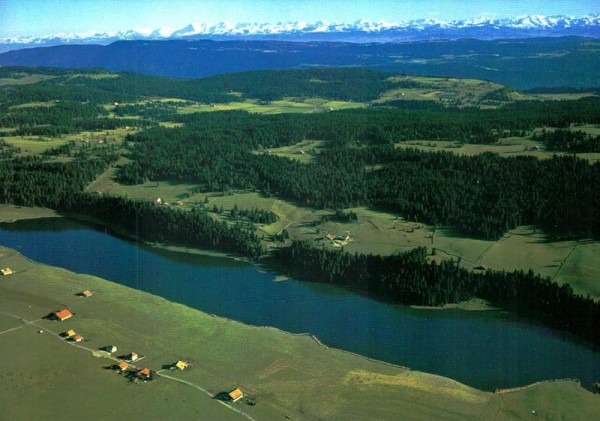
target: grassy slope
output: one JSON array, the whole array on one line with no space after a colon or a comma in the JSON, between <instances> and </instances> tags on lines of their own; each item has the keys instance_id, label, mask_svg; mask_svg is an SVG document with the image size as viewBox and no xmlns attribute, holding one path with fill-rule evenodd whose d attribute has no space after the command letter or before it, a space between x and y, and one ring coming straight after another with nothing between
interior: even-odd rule
<instances>
[{"instance_id":1,"label":"grassy slope","mask_svg":"<svg viewBox=\"0 0 600 421\"><path fill-rule=\"evenodd\" d=\"M83 345L93 350L114 343L123 354L134 350L146 357L141 364L156 370L181 358L194 364L190 370L167 373L195 384L214 394L239 385L256 403L256 407L237 402L234 407L257 419L282 419L285 415L295 419L421 419L487 419L487 414L501 414L509 419L526 419L530 408L543 408L549 419L567 418L576 411L586 420L600 409L600 399L570 382L556 382L549 391L546 385L504 395L485 393L447 379L376 362L348 353L323 347L307 336L295 336L270 328L254 327L208 315L154 296L86 275L81 275L31 262L12 250L3 248L0 252L2 264L12 267L18 273L0 279L0 349L3 357L0 363L0 404L7 419L58 419L86 408L86 417L92 419L144 419L149 417L187 419L245 419L198 390L165 378L146 384L134 384L104 367L114 363L50 335L72 328L89 339ZM13 314L28 320L35 320L66 305L77 314L66 322L40 320L29 326L6 315ZM96 294L89 298L79 298L74 294L89 288ZM568 396L555 403L551 396Z\"/></svg>"}]
</instances>

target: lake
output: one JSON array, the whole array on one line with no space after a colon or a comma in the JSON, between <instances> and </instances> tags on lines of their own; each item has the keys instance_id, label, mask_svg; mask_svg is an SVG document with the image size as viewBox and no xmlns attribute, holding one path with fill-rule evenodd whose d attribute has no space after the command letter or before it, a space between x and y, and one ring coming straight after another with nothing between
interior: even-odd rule
<instances>
[{"instance_id":1,"label":"lake","mask_svg":"<svg viewBox=\"0 0 600 421\"><path fill-rule=\"evenodd\" d=\"M273 326L289 332L313 334L326 345L417 370L441 375L484 390L519 386L546 379L565 378L579 378L587 388L600 379L600 352L567 336L499 311L471 312L456 310L424 310L379 302L332 286L292 280L278 281L277 274L235 259L167 251L142 245L110 235L104 229L59 218L50 218L0 224L0 244L15 249L27 257L39 262L97 276L181 303L201 311L259 326Z\"/></svg>"}]
</instances>

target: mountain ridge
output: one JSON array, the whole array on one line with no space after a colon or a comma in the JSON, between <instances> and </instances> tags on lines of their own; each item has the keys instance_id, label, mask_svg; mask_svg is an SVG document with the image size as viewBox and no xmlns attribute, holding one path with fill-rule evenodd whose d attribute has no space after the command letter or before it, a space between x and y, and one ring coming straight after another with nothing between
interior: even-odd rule
<instances>
[{"instance_id":1,"label":"mountain ridge","mask_svg":"<svg viewBox=\"0 0 600 421\"><path fill-rule=\"evenodd\" d=\"M298 42L259 40L196 41L183 39L159 41L142 40L132 41L120 41L107 45L67 45L21 49L0 54L0 66L33 66L105 68L114 71L129 71L151 75L187 78L205 77L216 74L255 70L294 69L312 67L362 67L413 75L470 78L490 80L519 89L529 89L539 87L600 87L600 76L596 69L600 68L600 40L580 37L550 37L492 41L465 39L450 41L431 41L395 43Z\"/></svg>"},{"instance_id":2,"label":"mountain ridge","mask_svg":"<svg viewBox=\"0 0 600 421\"><path fill-rule=\"evenodd\" d=\"M179 29L166 26L159 28L137 28L116 32L93 32L71 34L65 33L34 37L29 36L5 38L0 38L0 51L38 46L46 46L66 44L91 44L95 43L105 45L120 40L125 40L222 39L278 39L292 41L308 41L393 42L467 38L487 39L574 35L600 38L600 13L578 17L566 16L525 15L512 18L492 18L483 16L478 18L450 21L435 19L420 19L403 22L371 21L363 19L348 23L321 21L314 22L294 21L270 23L191 23Z\"/></svg>"}]
</instances>

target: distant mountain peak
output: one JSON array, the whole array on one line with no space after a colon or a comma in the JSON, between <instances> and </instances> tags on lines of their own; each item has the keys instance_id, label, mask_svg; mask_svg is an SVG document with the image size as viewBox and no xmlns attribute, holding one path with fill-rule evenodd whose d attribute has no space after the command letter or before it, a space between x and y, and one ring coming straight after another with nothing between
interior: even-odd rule
<instances>
[{"instance_id":1,"label":"distant mountain peak","mask_svg":"<svg viewBox=\"0 0 600 421\"><path fill-rule=\"evenodd\" d=\"M205 23L191 23L179 29L166 26L156 29L136 28L116 33L105 33L53 34L41 37L19 37L0 39L5 48L11 45L17 48L37 46L80 43L85 44L95 43L106 44L119 40L218 39L226 38L231 39L249 38L311 41L316 40L366 42L396 41L394 42L440 39L474 38L478 39L521 38L540 36L556 36L573 35L600 38L600 13L580 17L564 16L527 15L501 19L484 16L464 20L450 21L429 18L402 22L374 21L363 19L348 23L322 21L312 22L296 21L269 23L236 23L220 22L215 24Z\"/></svg>"}]
</instances>

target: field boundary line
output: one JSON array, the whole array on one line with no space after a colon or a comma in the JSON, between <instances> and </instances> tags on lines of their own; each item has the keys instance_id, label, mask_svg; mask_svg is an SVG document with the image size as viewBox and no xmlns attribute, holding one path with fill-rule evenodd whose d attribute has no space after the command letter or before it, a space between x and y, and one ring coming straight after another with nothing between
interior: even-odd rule
<instances>
[{"instance_id":1,"label":"field boundary line","mask_svg":"<svg viewBox=\"0 0 600 421\"><path fill-rule=\"evenodd\" d=\"M575 243L568 254L562 261L558 269L552 278L552 281L554 281L561 271L565 265L568 260L571 256L579 244L579 240L576 240Z\"/></svg>"}]
</instances>

